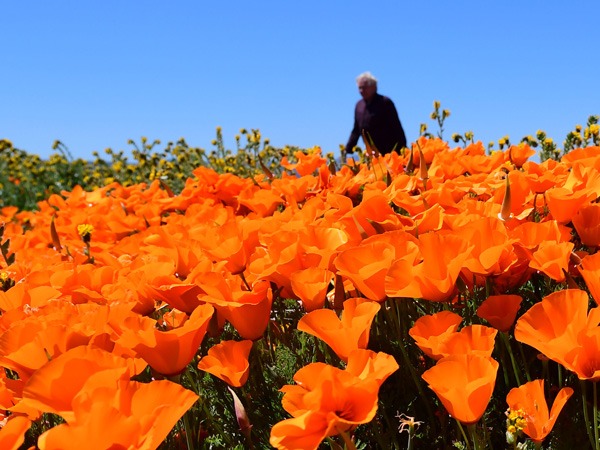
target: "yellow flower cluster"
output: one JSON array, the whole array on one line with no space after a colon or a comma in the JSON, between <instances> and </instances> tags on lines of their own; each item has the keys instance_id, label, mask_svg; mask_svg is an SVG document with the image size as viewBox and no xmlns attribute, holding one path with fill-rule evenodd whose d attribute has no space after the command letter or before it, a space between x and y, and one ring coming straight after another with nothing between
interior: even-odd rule
<instances>
[{"instance_id":1,"label":"yellow flower cluster","mask_svg":"<svg viewBox=\"0 0 600 450\"><path fill-rule=\"evenodd\" d=\"M94 229L93 225L85 223L77 226L77 230L80 237L85 238L89 236L93 233Z\"/></svg>"},{"instance_id":2,"label":"yellow flower cluster","mask_svg":"<svg viewBox=\"0 0 600 450\"><path fill-rule=\"evenodd\" d=\"M527 425L526 413L521 409L515 410L509 409L506 413L507 418L506 423L507 430L506 431L506 439L508 444L514 444L517 440L519 434Z\"/></svg>"}]
</instances>

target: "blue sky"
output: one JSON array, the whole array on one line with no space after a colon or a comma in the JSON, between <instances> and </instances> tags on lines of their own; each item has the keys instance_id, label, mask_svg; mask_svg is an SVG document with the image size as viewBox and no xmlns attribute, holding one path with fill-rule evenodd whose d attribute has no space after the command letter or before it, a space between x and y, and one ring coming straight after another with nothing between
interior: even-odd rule
<instances>
[{"instance_id":1,"label":"blue sky","mask_svg":"<svg viewBox=\"0 0 600 450\"><path fill-rule=\"evenodd\" d=\"M115 1L22 1L1 3L2 33L0 45L3 67L0 77L0 138L10 139L15 147L47 157L55 139L61 140L75 157L90 158L93 150L128 150L127 139L161 139L164 143L184 137L190 145L210 149L217 125L222 127L226 145L233 148L240 128L256 128L276 146L320 147L336 153L351 131L354 105L359 98L354 77L368 69L379 79L379 92L394 100L409 141L416 140L421 122L436 130L429 116L435 99L452 112L445 125L444 138L470 130L485 144L509 134L513 142L542 129L560 145L575 124L585 124L589 115L600 114L600 63L598 59L598 2L589 1L382 1L326 0L280 1Z\"/></svg>"}]
</instances>

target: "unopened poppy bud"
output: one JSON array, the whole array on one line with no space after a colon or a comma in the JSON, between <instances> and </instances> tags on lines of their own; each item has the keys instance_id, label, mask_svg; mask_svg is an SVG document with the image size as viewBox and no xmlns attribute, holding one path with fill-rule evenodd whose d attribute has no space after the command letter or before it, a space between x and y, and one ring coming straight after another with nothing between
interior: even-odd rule
<instances>
[{"instance_id":1,"label":"unopened poppy bud","mask_svg":"<svg viewBox=\"0 0 600 450\"><path fill-rule=\"evenodd\" d=\"M506 182L505 195L502 204L501 208L501 212L498 214L498 218L503 221L506 221L512 218L513 216L511 212L511 201L510 184L508 174L506 177Z\"/></svg>"},{"instance_id":2,"label":"unopened poppy bud","mask_svg":"<svg viewBox=\"0 0 600 450\"><path fill-rule=\"evenodd\" d=\"M425 160L425 158L421 150L419 148L419 156L420 160L419 162L420 176L421 180L425 181L429 178L428 175L427 166Z\"/></svg>"},{"instance_id":3,"label":"unopened poppy bud","mask_svg":"<svg viewBox=\"0 0 600 450\"><path fill-rule=\"evenodd\" d=\"M241 431L245 435L247 439L250 439L250 434L252 426L249 419L244 407L238 396L236 394L229 386L228 389L233 397L234 403L234 407L237 421Z\"/></svg>"},{"instance_id":4,"label":"unopened poppy bud","mask_svg":"<svg viewBox=\"0 0 600 450\"><path fill-rule=\"evenodd\" d=\"M582 261L581 257L574 252L571 252L570 257L570 261L573 265L578 266L580 265Z\"/></svg>"},{"instance_id":5,"label":"unopened poppy bud","mask_svg":"<svg viewBox=\"0 0 600 450\"><path fill-rule=\"evenodd\" d=\"M579 289L579 287L578 285L571 275L567 271L563 269L563 273L565 277L566 282L569 289Z\"/></svg>"}]
</instances>

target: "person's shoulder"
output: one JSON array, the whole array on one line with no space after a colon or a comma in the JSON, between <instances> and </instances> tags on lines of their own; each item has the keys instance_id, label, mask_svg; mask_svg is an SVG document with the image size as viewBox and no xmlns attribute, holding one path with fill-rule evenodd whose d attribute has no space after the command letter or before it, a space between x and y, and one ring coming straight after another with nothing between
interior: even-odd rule
<instances>
[{"instance_id":1,"label":"person's shoulder","mask_svg":"<svg viewBox=\"0 0 600 450\"><path fill-rule=\"evenodd\" d=\"M381 99L380 99L382 102L389 103L393 104L393 102L390 97L383 95L381 95Z\"/></svg>"}]
</instances>

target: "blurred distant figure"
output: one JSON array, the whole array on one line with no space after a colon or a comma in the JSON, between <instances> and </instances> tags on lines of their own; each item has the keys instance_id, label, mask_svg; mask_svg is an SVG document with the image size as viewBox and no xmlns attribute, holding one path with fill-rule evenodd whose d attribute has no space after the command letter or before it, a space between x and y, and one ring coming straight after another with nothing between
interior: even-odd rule
<instances>
[{"instance_id":1,"label":"blurred distant figure","mask_svg":"<svg viewBox=\"0 0 600 450\"><path fill-rule=\"evenodd\" d=\"M345 153L351 154L363 132L371 138L378 151L382 154L390 153L393 149L399 151L406 146L406 137L394 104L391 99L377 93L377 80L369 71L359 75L356 80L359 92L363 99L356 103L354 125L348 141L345 147Z\"/></svg>"}]
</instances>

